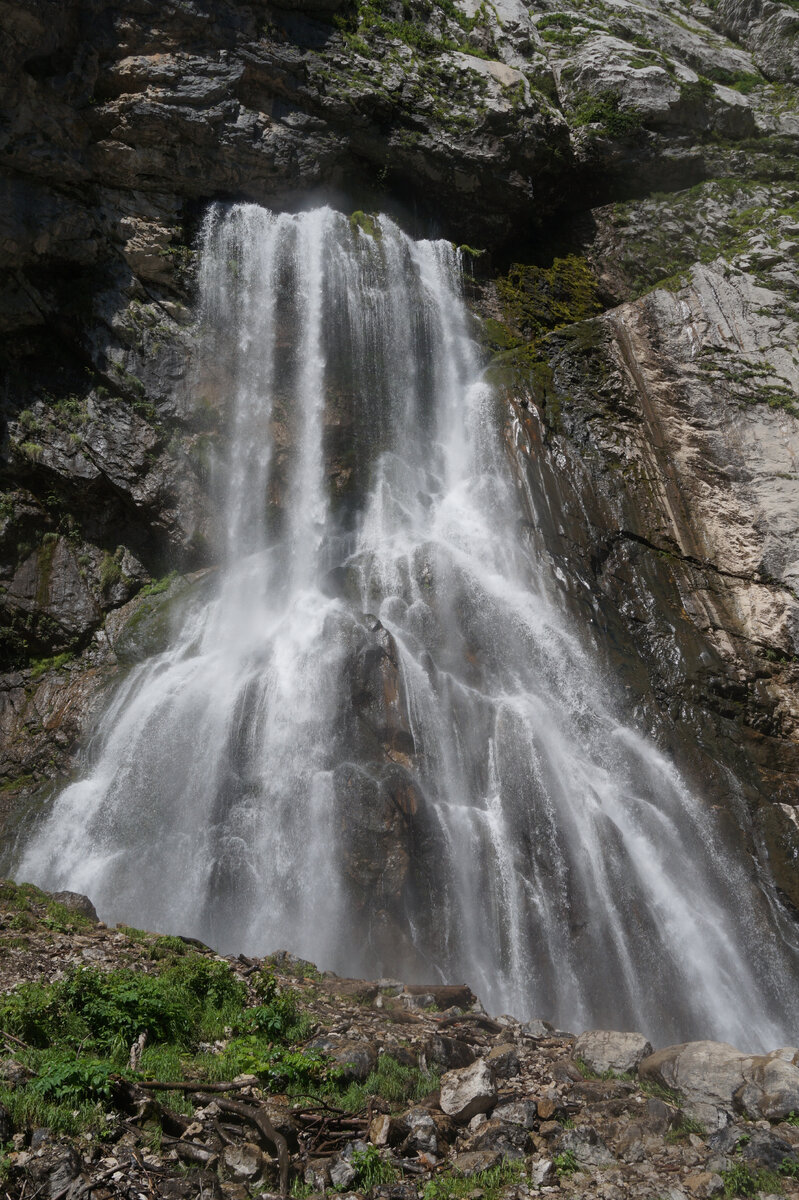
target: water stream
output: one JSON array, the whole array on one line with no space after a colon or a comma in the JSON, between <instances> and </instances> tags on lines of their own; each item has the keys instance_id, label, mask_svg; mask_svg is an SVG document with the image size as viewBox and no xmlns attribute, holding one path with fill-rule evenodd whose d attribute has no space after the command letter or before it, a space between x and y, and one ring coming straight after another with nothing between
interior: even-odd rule
<instances>
[{"instance_id":1,"label":"water stream","mask_svg":"<svg viewBox=\"0 0 799 1200\"><path fill-rule=\"evenodd\" d=\"M59 795L23 851L16 877L88 893L105 919L198 936L225 950L264 953L282 946L340 972L467 980L492 1011L548 1016L564 1028L637 1028L662 1042L696 1036L720 1036L744 1047L779 1045L798 1024L797 969L745 867L728 857L708 809L653 746L620 720L615 700L559 601L557 583L520 535L520 510L502 434L499 402L484 382L462 295L458 254L447 242L413 241L384 217L374 237L327 207L293 216L244 205L211 210L203 231L198 319L204 359L225 383L230 412L229 453L218 466L222 566L214 593L190 605L170 649L135 668L121 684L90 746L82 778ZM335 491L327 464L342 412L346 488Z\"/></svg>"}]
</instances>

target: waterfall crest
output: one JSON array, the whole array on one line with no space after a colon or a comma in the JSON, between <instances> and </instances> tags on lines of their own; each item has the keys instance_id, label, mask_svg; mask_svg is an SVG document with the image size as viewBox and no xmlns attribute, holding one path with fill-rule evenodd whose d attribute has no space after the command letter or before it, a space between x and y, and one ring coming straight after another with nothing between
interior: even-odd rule
<instances>
[{"instance_id":1,"label":"waterfall crest","mask_svg":"<svg viewBox=\"0 0 799 1200\"><path fill-rule=\"evenodd\" d=\"M558 601L557 583L523 540L497 400L485 382L462 296L458 254L447 242L413 241L384 217L370 234L328 208L293 216L242 205L209 212L202 238L199 320L205 348L231 399L229 452L220 466L221 569L214 594L190 606L170 649L135 668L120 686L88 751L83 777L60 794L22 852L17 877L90 894L104 919L198 936L225 950L265 953L281 945L341 972L467 979L491 1010L549 1016L566 1028L637 1028L662 1041L713 1036L747 1047L779 1045L799 1016L795 965L749 872L726 853L714 819L668 761L619 718L614 698ZM345 489L331 488L327 444L336 431L329 414L344 397L351 416Z\"/></svg>"}]
</instances>

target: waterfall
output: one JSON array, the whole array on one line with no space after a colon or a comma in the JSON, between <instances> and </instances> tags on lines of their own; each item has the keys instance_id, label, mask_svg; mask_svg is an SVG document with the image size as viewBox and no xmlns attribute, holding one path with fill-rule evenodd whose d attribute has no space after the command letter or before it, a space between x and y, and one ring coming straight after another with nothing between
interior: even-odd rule
<instances>
[{"instance_id":1,"label":"waterfall","mask_svg":"<svg viewBox=\"0 0 799 1200\"><path fill-rule=\"evenodd\" d=\"M565 1028L635 1028L661 1041L712 1036L749 1048L779 1045L799 1016L796 967L748 870L727 852L711 811L649 742L623 722L615 696L560 602L557 581L520 534L521 511L503 437L501 404L485 381L462 295L458 253L446 242L413 241L386 217L364 228L328 208L292 216L241 205L210 210L202 236L198 324L201 360L224 388L229 414L228 450L218 463L220 548L217 586L189 604L170 648L133 669L121 683L88 749L81 778L58 795L23 850L16 874L49 888L86 892L105 919L198 936L227 951L261 954L282 946L340 972L467 980L491 1010L549 1017Z\"/></svg>"}]
</instances>

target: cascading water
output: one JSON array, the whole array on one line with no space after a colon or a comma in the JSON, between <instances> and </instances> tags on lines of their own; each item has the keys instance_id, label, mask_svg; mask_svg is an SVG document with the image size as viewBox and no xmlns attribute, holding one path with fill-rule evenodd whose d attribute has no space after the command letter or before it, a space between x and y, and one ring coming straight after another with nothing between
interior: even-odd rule
<instances>
[{"instance_id":1,"label":"cascading water","mask_svg":"<svg viewBox=\"0 0 799 1200\"><path fill-rule=\"evenodd\" d=\"M661 1039L718 1035L746 1047L781 1043L797 1020L796 968L747 872L726 855L710 815L653 747L624 724L558 602L557 585L523 541L496 399L484 381L461 294L458 255L446 242L412 241L386 218L370 234L329 209L281 216L250 205L211 211L202 238L201 321L205 357L230 390L231 447L220 469L224 561L215 595L192 605L171 648L134 669L121 686L90 747L84 778L62 792L24 850L17 876L90 894L105 918L201 936L221 948L262 954L281 944L336 970L468 980L491 1009L552 1016L565 1027L639 1028ZM327 451L341 405L347 409L349 494L332 504Z\"/></svg>"}]
</instances>

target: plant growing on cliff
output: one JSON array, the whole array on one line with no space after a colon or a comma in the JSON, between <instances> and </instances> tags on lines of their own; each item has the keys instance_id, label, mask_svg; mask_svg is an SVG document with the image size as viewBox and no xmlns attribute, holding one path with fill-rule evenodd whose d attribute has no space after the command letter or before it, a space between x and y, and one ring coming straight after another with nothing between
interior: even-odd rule
<instances>
[{"instance_id":1,"label":"plant growing on cliff","mask_svg":"<svg viewBox=\"0 0 799 1200\"><path fill-rule=\"evenodd\" d=\"M605 91L598 94L579 93L574 99L571 116L572 124L577 127L597 125L606 136L615 139L624 139L634 134L641 128L642 122L641 116L636 110L621 108L619 97L613 92Z\"/></svg>"}]
</instances>

